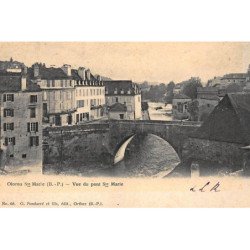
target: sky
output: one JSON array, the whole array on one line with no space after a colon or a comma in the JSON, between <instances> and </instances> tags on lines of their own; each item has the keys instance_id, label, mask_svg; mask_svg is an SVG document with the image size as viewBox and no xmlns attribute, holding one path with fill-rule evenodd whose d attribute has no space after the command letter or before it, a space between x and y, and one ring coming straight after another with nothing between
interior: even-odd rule
<instances>
[{"instance_id":1,"label":"sky","mask_svg":"<svg viewBox=\"0 0 250 250\"><path fill-rule=\"evenodd\" d=\"M246 72L247 68L250 63L250 43L214 42L205 43L201 42L158 42L120 42L81 42L83 43L75 42L39 42L23 43L4 42L0 44L0 60L9 60L11 56L15 60L23 62L29 67L36 62L40 62L44 63L48 66L54 65L59 67L65 64L69 64L76 68L83 66L90 69L94 74L98 74L114 79L126 79L138 82L147 81L151 82L166 83L173 81L176 83L188 79L193 76L198 76L205 82L215 76L221 76L227 73L237 73Z\"/></svg>"}]
</instances>

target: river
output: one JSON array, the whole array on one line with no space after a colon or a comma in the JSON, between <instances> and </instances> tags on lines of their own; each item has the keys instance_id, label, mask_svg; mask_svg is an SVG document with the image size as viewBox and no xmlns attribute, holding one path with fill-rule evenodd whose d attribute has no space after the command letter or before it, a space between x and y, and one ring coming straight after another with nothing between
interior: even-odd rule
<instances>
[{"instance_id":1,"label":"river","mask_svg":"<svg viewBox=\"0 0 250 250\"><path fill-rule=\"evenodd\" d=\"M93 176L130 177L163 177L170 173L180 161L178 155L168 142L154 135L150 134L145 136L135 136L126 148L124 160L116 164L111 168L107 168L97 171L87 174ZM171 105L167 105L166 107L164 103L154 103L150 102L148 111L150 119L153 120L163 120L167 121L172 120L170 113L172 108Z\"/></svg>"}]
</instances>

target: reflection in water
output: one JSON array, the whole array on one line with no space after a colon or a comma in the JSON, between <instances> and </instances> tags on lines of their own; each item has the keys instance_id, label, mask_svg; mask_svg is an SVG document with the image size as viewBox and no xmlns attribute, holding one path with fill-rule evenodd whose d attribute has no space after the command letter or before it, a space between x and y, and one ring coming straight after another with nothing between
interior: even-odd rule
<instances>
[{"instance_id":1,"label":"reflection in water","mask_svg":"<svg viewBox=\"0 0 250 250\"><path fill-rule=\"evenodd\" d=\"M144 136L135 136L128 146L126 151L124 160L115 165L111 168L106 169L96 172L95 171L95 175L102 176L130 177L146 177L148 176L161 177L165 176L173 170L176 165L180 162L179 158L177 154L171 146L164 140L152 134Z\"/></svg>"}]
</instances>

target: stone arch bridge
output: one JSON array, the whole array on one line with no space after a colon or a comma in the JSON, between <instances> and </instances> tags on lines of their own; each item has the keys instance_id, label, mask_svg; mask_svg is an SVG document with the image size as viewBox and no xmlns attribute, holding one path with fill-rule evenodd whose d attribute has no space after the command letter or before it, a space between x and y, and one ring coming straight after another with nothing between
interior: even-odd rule
<instances>
[{"instance_id":1,"label":"stone arch bridge","mask_svg":"<svg viewBox=\"0 0 250 250\"><path fill-rule=\"evenodd\" d=\"M123 144L135 135L153 134L167 141L174 149L177 153L181 161L185 161L188 157L188 138L196 131L200 124L196 122L168 121L161 121L139 120L135 121L129 120L109 120L96 123L91 123L87 124L61 127L48 127L43 130L44 160L44 164L55 164L69 166L76 166L83 163L89 164L97 162L114 165L117 153Z\"/></svg>"}]
</instances>

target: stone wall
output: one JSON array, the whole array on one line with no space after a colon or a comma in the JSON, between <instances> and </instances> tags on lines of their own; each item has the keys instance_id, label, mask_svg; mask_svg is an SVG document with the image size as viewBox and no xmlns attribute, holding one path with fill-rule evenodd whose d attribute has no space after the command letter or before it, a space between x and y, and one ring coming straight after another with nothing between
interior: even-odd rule
<instances>
[{"instance_id":1,"label":"stone wall","mask_svg":"<svg viewBox=\"0 0 250 250\"><path fill-rule=\"evenodd\" d=\"M244 151L240 148L245 145L240 144L223 142L219 141L214 141L203 139L193 138L189 138L186 142L184 146L185 150L183 152L183 157L186 159L190 159L199 165L201 175L205 175L210 173L217 174L221 171L225 173L225 174L239 170L243 168L244 159L243 155Z\"/></svg>"},{"instance_id":2,"label":"stone wall","mask_svg":"<svg viewBox=\"0 0 250 250\"><path fill-rule=\"evenodd\" d=\"M44 166L52 165L58 168L75 168L84 166L89 167L92 165L96 165L104 163L109 162L111 157L109 153L108 143L109 137L108 129L108 125L98 124L93 124L89 125L83 125L63 127L47 128L44 131L43 136L44 140L43 157L43 162Z\"/></svg>"}]
</instances>

